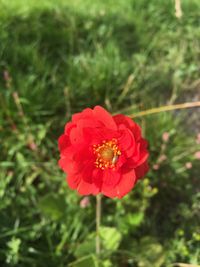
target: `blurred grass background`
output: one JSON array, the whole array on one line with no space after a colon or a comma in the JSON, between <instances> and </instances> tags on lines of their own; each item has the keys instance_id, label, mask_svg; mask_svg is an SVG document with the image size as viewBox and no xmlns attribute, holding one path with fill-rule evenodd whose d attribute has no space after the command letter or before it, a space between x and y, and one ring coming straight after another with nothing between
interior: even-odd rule
<instances>
[{"instance_id":1,"label":"blurred grass background","mask_svg":"<svg viewBox=\"0 0 200 267\"><path fill-rule=\"evenodd\" d=\"M200 30L199 26L200 2L196 0L185 0L181 1L183 14L179 20L175 15L174 1L148 0L94 0L50 0L41 1L27 0L0 0L0 201L0 266L65 267L63 266L88 267L97 266L98 262L94 254L95 206L95 197L83 198L69 190L65 182L65 176L58 167L57 139L73 113L98 104L115 113L126 108L126 114L131 115L141 110L168 104L199 100L200 94L199 60L200 56ZM173 266L177 261L197 265L200 261L200 193L199 189L200 153L200 139L199 108L149 116L136 120L142 127L149 142L151 154L150 160L151 170L145 179L138 183L132 192L120 201L103 198L103 223L102 233L103 251L100 266L105 267L117 266L124 267L156 267Z\"/></svg>"}]
</instances>

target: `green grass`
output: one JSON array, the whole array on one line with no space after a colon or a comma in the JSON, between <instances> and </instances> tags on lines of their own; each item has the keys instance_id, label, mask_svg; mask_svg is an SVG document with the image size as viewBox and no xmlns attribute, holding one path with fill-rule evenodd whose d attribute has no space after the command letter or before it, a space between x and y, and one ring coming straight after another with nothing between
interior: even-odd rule
<instances>
[{"instance_id":1,"label":"green grass","mask_svg":"<svg viewBox=\"0 0 200 267\"><path fill-rule=\"evenodd\" d=\"M57 146L57 138L62 133L64 126L74 112L99 104L114 113L124 108L129 108L127 115L144 109L182 101L194 101L199 89L199 53L200 49L199 12L200 4L198 0L182 1L183 17L179 21L174 15L174 1L121 0L95 1L65 0L50 1L0 0L0 7L0 170L0 266L36 267L51 266L91 266L96 264L96 258L88 256L94 251L93 232L95 228L95 199L91 197L89 207L83 210L79 204L81 199L76 193L69 190L65 182L65 176L56 165L59 157ZM200 148L195 139L198 132L198 112L185 111L148 116L137 120L143 127L146 137L149 141L151 154L150 160L151 168L147 178L139 183L131 193L120 201L107 199L103 201L103 225L111 228L103 229L104 250L101 263L103 267L115 266L164 267L176 262L181 262L197 264L200 260L199 203L199 161L193 156ZM159 171L152 168L163 154L168 158L160 164ZM163 132L170 132L169 142L164 145L162 139ZM104 237L114 234L116 238L114 244ZM186 162L191 162L193 167L189 170L185 166Z\"/></svg>"}]
</instances>

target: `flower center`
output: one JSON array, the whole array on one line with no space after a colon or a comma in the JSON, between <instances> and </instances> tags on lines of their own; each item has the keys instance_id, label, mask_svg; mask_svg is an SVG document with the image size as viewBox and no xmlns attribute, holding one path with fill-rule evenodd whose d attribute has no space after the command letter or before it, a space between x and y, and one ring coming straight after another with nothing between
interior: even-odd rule
<instances>
[{"instance_id":1,"label":"flower center","mask_svg":"<svg viewBox=\"0 0 200 267\"><path fill-rule=\"evenodd\" d=\"M114 168L119 156L121 155L121 152L118 147L117 143L117 139L113 139L109 141L104 141L100 144L96 145L93 145L93 151L96 157L95 164L96 167L102 169L102 170L110 168Z\"/></svg>"}]
</instances>

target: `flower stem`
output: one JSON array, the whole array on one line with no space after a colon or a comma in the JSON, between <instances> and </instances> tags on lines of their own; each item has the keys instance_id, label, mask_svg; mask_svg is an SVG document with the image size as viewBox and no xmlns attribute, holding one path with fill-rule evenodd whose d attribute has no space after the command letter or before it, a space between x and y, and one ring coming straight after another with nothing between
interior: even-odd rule
<instances>
[{"instance_id":1,"label":"flower stem","mask_svg":"<svg viewBox=\"0 0 200 267\"><path fill-rule=\"evenodd\" d=\"M100 241L100 232L101 216L101 196L100 194L96 196L96 253L98 257L100 253L101 252Z\"/></svg>"}]
</instances>

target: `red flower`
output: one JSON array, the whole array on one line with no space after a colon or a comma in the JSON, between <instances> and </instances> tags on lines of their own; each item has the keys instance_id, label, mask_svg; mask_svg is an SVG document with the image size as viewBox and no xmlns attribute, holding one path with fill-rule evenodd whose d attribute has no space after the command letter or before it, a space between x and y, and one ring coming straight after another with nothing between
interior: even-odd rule
<instances>
[{"instance_id":1,"label":"red flower","mask_svg":"<svg viewBox=\"0 0 200 267\"><path fill-rule=\"evenodd\" d=\"M128 117L120 114L113 116L100 106L97 106L93 109L87 108L80 113L72 115L72 121L66 124L64 134L60 136L58 141L60 153L59 165L67 174L67 181L70 188L75 189L82 195L96 194L101 193L111 198L116 197L120 198L127 194L134 186L138 179L145 175L148 170L147 157L148 159L147 141L142 138L140 127Z\"/></svg>"}]
</instances>

